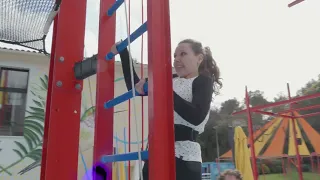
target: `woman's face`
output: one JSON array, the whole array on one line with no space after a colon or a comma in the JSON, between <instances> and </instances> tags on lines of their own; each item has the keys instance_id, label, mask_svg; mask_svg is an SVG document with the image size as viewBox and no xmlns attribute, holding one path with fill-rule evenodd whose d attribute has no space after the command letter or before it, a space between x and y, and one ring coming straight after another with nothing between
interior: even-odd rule
<instances>
[{"instance_id":1,"label":"woman's face","mask_svg":"<svg viewBox=\"0 0 320 180\"><path fill-rule=\"evenodd\" d=\"M190 44L188 43L180 43L177 47L174 54L174 65L176 72L179 77L187 78L191 78L197 76L198 74L198 68L203 59L203 55L202 54L196 55L192 49Z\"/></svg>"}]
</instances>

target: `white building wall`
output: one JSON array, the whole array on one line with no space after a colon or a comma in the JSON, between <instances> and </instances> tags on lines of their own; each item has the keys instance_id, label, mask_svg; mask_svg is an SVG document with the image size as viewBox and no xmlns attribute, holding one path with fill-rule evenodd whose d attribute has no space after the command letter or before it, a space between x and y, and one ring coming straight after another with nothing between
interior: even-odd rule
<instances>
[{"instance_id":1,"label":"white building wall","mask_svg":"<svg viewBox=\"0 0 320 180\"><path fill-rule=\"evenodd\" d=\"M17 174L35 161L28 158L20 158L14 150L18 147L15 141L21 142L24 146L27 146L24 137L0 136L0 179L4 179L35 180L39 179L40 171L40 164L23 175ZM30 69L27 99L27 108L36 104L33 102L34 96L30 92L34 86L40 83L40 77L44 77L44 75L48 75L49 63L49 58L41 54L29 52L24 52L13 50L6 50L0 49L0 66ZM92 162L94 127L94 118L92 114L88 113L88 109L95 105L96 79L95 75L83 81L84 82L82 104L82 112L81 112L83 119L78 121L81 125L80 140L79 145L87 167L89 168L92 166ZM119 105L114 108L114 147L118 147L122 152L129 150L129 145L123 141L128 141L129 138L128 131L129 126L128 121L128 101ZM137 97L135 102L136 106L136 116L133 113L134 108L131 108L131 142L131 151L137 151L137 141L142 141L142 124L141 120L142 114L141 97ZM148 131L148 102L148 98L144 96L144 147L146 147ZM124 93L128 91L127 90L123 79L115 82L115 97ZM82 179L85 174L84 165L82 161L81 154L79 154L78 179ZM115 79L121 79L123 75L120 63L116 62L115 71ZM137 64L135 68L138 74L140 74L140 64ZM138 130L138 138L137 140L135 118L136 117ZM2 168L6 168L10 174L3 171ZM144 74L147 75L146 65L144 69ZM42 92L42 96L46 96L46 92ZM131 101L131 107L133 106L133 101ZM126 131L126 135L124 135L124 130Z\"/></svg>"}]
</instances>

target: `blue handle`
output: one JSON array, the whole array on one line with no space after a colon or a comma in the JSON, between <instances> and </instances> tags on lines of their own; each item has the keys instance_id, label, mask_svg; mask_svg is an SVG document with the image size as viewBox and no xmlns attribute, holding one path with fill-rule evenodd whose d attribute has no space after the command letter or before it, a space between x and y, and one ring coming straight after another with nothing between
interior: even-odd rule
<instances>
[{"instance_id":1,"label":"blue handle","mask_svg":"<svg viewBox=\"0 0 320 180\"><path fill-rule=\"evenodd\" d=\"M112 16L114 12L116 12L119 7L121 6L124 1L125 0L117 0L109 9L107 13L108 16Z\"/></svg>"},{"instance_id":2,"label":"blue handle","mask_svg":"<svg viewBox=\"0 0 320 180\"><path fill-rule=\"evenodd\" d=\"M144 23L144 24L140 26L137 30L130 35L130 41L132 42L134 41L139 37L145 32L147 31L147 22ZM125 39L125 40L120 43L116 46L117 51L120 52L124 50L128 45L128 38ZM110 60L116 55L111 52L109 52L106 56L106 60Z\"/></svg>"},{"instance_id":3,"label":"blue handle","mask_svg":"<svg viewBox=\"0 0 320 180\"><path fill-rule=\"evenodd\" d=\"M110 155L106 155L102 156L101 161L103 163L115 162L124 161L136 160L140 159L138 157L138 152L133 152L131 153L122 154ZM143 160L147 160L148 158L148 151L141 151L141 159Z\"/></svg>"},{"instance_id":4,"label":"blue handle","mask_svg":"<svg viewBox=\"0 0 320 180\"><path fill-rule=\"evenodd\" d=\"M130 99L134 97L133 96L132 90L129 91L109 101L104 104L104 106L106 109L111 108ZM146 82L143 87L144 91L145 94L143 96L147 96L148 94L148 83ZM140 95L135 89L135 95L137 96L141 96L143 95Z\"/></svg>"}]
</instances>

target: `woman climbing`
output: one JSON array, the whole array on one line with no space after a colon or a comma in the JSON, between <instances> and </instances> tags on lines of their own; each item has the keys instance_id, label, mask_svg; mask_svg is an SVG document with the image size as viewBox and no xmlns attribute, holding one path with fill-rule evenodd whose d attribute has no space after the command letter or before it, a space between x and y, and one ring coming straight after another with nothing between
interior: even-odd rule
<instances>
[{"instance_id":1,"label":"woman climbing","mask_svg":"<svg viewBox=\"0 0 320 180\"><path fill-rule=\"evenodd\" d=\"M208 120L213 93L217 94L222 85L220 78L220 71L213 58L210 49L207 47L203 48L201 43L192 39L187 39L180 42L176 48L174 54L174 67L176 72L173 76L173 88L174 110L175 145L176 169L176 180L201 180L202 173L201 170L201 165L202 161L200 144L196 142L197 136L204 131L204 128ZM120 54L123 72L126 85L128 90L132 89L131 81L129 51L125 48ZM149 80L146 78L140 80L135 71L134 72L134 82L136 90L143 95L143 84ZM143 170L143 179L148 180L148 161L146 161ZM114 54L118 54L116 47L117 43L110 49Z\"/></svg>"}]
</instances>

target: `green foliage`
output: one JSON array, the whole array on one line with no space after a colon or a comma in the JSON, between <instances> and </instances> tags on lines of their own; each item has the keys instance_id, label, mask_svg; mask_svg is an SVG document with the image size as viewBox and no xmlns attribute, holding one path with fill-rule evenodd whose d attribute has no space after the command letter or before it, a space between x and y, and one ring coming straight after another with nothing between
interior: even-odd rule
<instances>
[{"instance_id":1,"label":"green foliage","mask_svg":"<svg viewBox=\"0 0 320 180\"><path fill-rule=\"evenodd\" d=\"M273 174L282 173L283 170L282 165L277 164L277 165L272 166L268 166L270 169L270 173L275 173Z\"/></svg>"},{"instance_id":2,"label":"green foliage","mask_svg":"<svg viewBox=\"0 0 320 180\"><path fill-rule=\"evenodd\" d=\"M274 159L270 160L268 159L264 159L262 162L262 164L266 165L269 169L271 174L272 173L274 174L283 173L282 162L282 160L280 159Z\"/></svg>"},{"instance_id":3,"label":"green foliage","mask_svg":"<svg viewBox=\"0 0 320 180\"><path fill-rule=\"evenodd\" d=\"M280 106L272 107L272 112L276 113L279 112L283 111L289 108L289 106L287 105L282 105ZM280 93L276 96L278 97L275 97L273 102L277 102L285 100L289 99L288 98L288 96L282 93Z\"/></svg>"},{"instance_id":4,"label":"green foliage","mask_svg":"<svg viewBox=\"0 0 320 180\"><path fill-rule=\"evenodd\" d=\"M260 174L259 179L264 180L287 180L285 179L292 180L299 180L299 176L297 172L290 172L289 174L285 176L281 173L275 174L261 175ZM304 180L315 180L319 178L318 174L314 173L303 173L303 176Z\"/></svg>"},{"instance_id":5,"label":"green foliage","mask_svg":"<svg viewBox=\"0 0 320 180\"><path fill-rule=\"evenodd\" d=\"M256 91L249 91L250 103L250 105L255 106L268 104L269 103L264 96L264 92L259 90L254 90Z\"/></svg>"},{"instance_id":6,"label":"green foliage","mask_svg":"<svg viewBox=\"0 0 320 180\"><path fill-rule=\"evenodd\" d=\"M258 172L259 170L259 174L270 174L270 172L271 172L269 167L267 165L263 164L261 164L260 166L259 164Z\"/></svg>"},{"instance_id":7,"label":"green foliage","mask_svg":"<svg viewBox=\"0 0 320 180\"><path fill-rule=\"evenodd\" d=\"M320 93L320 75L319 75L317 80L313 79L306 83L306 85L299 90L298 89L297 96L302 96L309 95L317 93ZM320 103L320 98L313 98L315 99L311 99L299 102L293 106L296 108L299 108L309 106L319 105ZM319 132L320 132L320 120L319 122L320 115L315 116L309 117L308 116L307 120L310 125L316 130ZM319 111L319 107L315 109L305 110L301 111L301 114L305 114L314 113Z\"/></svg>"},{"instance_id":8,"label":"green foliage","mask_svg":"<svg viewBox=\"0 0 320 180\"><path fill-rule=\"evenodd\" d=\"M26 157L33 159L36 162L40 162L42 154L42 139L44 132L44 128L46 99L45 95L47 91L48 85L48 78L45 74L45 76L40 78L40 84L32 88L31 92L34 96L32 100L34 102L34 106L30 106L27 111L27 115L24 122L24 136L25 144L17 141L14 141L17 147L13 150L19 157L21 162Z\"/></svg>"},{"instance_id":9,"label":"green foliage","mask_svg":"<svg viewBox=\"0 0 320 180\"><path fill-rule=\"evenodd\" d=\"M310 164L302 164L302 171L305 172L311 172L311 170L312 168Z\"/></svg>"}]
</instances>

